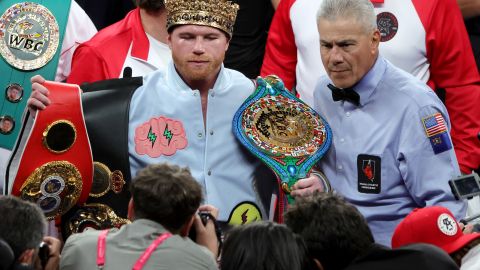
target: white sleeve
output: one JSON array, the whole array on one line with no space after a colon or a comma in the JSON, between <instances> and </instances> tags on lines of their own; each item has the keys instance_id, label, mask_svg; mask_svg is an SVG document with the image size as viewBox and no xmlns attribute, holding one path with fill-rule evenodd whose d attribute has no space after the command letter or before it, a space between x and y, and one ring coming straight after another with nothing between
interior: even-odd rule
<instances>
[{"instance_id":1,"label":"white sleeve","mask_svg":"<svg viewBox=\"0 0 480 270\"><path fill-rule=\"evenodd\" d=\"M66 79L70 73L73 54L78 45L87 41L94 36L98 32L92 21L82 8L73 0L72 1L69 13L69 16L61 49L61 53L55 78L56 81L62 81Z\"/></svg>"}]
</instances>

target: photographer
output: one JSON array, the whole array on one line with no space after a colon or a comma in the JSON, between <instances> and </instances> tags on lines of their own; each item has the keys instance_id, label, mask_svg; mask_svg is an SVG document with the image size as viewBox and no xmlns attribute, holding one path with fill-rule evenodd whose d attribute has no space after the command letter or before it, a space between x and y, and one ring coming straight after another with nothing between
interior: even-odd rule
<instances>
[{"instance_id":1,"label":"photographer","mask_svg":"<svg viewBox=\"0 0 480 270\"><path fill-rule=\"evenodd\" d=\"M5 196L0 196L0 216L2 220L0 223L0 240L4 240L0 246L0 270L19 270L38 269L53 270L58 269L60 257L61 242L56 238L43 236L46 228L46 222L43 214L39 207L32 203L21 200L15 197ZM43 238L45 248L39 248Z\"/></svg>"},{"instance_id":2,"label":"photographer","mask_svg":"<svg viewBox=\"0 0 480 270\"><path fill-rule=\"evenodd\" d=\"M95 269L99 268L112 269L163 269L181 269L185 270L194 269L217 269L215 259L218 252L217 239L215 235L215 227L212 221L206 220L205 227L196 213L197 209L203 213L209 213L210 219L216 219L219 210L209 205L199 207L202 200L202 191L201 187L192 176L188 168L165 164L151 165L138 172L131 185L131 198L128 209L128 216L132 223L123 226L118 230L114 229L102 231L90 230L70 236L65 244L60 264L62 269L66 270ZM198 245L186 237L192 225L196 231Z\"/></svg>"}]
</instances>

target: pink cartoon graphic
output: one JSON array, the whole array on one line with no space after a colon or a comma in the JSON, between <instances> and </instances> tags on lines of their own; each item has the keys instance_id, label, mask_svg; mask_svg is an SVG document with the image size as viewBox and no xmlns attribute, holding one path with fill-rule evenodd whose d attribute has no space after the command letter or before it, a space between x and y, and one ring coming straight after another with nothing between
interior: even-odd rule
<instances>
[{"instance_id":1,"label":"pink cartoon graphic","mask_svg":"<svg viewBox=\"0 0 480 270\"><path fill-rule=\"evenodd\" d=\"M157 118L152 118L148 121L137 127L135 131L135 150L138 155L147 155L154 158L162 155L169 156L174 155L177 151L185 148L188 144L184 127L180 121L175 120L161 116Z\"/></svg>"}]
</instances>

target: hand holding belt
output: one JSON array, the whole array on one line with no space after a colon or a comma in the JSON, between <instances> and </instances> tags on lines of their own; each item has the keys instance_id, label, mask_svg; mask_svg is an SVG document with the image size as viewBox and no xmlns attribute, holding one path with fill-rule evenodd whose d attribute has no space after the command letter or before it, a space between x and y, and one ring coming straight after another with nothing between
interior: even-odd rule
<instances>
[{"instance_id":1,"label":"hand holding belt","mask_svg":"<svg viewBox=\"0 0 480 270\"><path fill-rule=\"evenodd\" d=\"M278 221L282 222L282 216L286 203L291 204L295 201L290 194L291 187L300 179L306 178L313 166L326 152L330 146L332 138L331 130L327 122L313 109L287 91L278 76L271 75L264 78L257 78L257 89L241 106L236 113L233 120L234 133L238 140L250 151L276 173L279 182L279 186L284 192L279 192L278 205Z\"/></svg>"},{"instance_id":2,"label":"hand holding belt","mask_svg":"<svg viewBox=\"0 0 480 270\"><path fill-rule=\"evenodd\" d=\"M84 121L81 103L81 91L77 85L66 84L46 81L43 85L49 90L51 103L45 110L38 111L35 120L27 118L23 125L22 130L7 170L7 179L14 182L10 193L38 204L48 219L52 219L63 214L76 204L85 202L90 191L93 174L93 166L92 155Z\"/></svg>"},{"instance_id":3,"label":"hand holding belt","mask_svg":"<svg viewBox=\"0 0 480 270\"><path fill-rule=\"evenodd\" d=\"M357 106L359 106L360 102L360 97L358 93L352 88L338 88L331 84L326 85L332 92L332 97L333 101L342 101L340 100L348 101L352 103Z\"/></svg>"}]
</instances>

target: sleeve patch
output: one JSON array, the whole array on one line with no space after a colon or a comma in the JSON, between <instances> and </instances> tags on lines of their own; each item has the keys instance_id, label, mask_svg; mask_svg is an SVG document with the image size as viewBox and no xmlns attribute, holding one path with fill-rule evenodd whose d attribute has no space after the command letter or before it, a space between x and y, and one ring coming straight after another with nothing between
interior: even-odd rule
<instances>
[{"instance_id":1,"label":"sleeve patch","mask_svg":"<svg viewBox=\"0 0 480 270\"><path fill-rule=\"evenodd\" d=\"M438 154L448 150L452 149L452 145L450 137L446 126L445 121L440 113L436 113L434 114L421 119L422 120L426 135L430 142L433 150L435 154Z\"/></svg>"}]
</instances>

